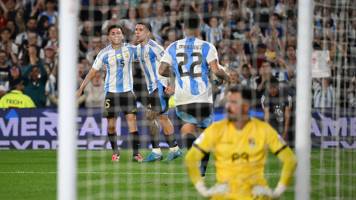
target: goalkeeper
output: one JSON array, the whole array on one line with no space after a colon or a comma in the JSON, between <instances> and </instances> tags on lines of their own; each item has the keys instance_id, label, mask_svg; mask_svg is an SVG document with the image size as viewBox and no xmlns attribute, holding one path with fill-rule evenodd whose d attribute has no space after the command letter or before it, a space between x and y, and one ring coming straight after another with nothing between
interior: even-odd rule
<instances>
[{"instance_id":1,"label":"goalkeeper","mask_svg":"<svg viewBox=\"0 0 356 200\"><path fill-rule=\"evenodd\" d=\"M233 87L228 90L227 96L226 109L228 118L214 123L204 131L198 139L194 142L193 146L186 155L185 161L190 178L198 192L203 196L213 199L237 199L241 200L264 199L278 199L283 193L290 182L295 170L296 164L296 158L292 151L274 129L267 123L254 118L250 118L248 115L252 94L251 90L245 88ZM283 164L281 175L277 186L273 191L270 189L264 176L264 167L268 154L267 147ZM215 158L216 176L217 184L211 188L207 188L204 183L204 179L200 175L199 164L204 155L210 152L214 153Z\"/></svg>"}]
</instances>

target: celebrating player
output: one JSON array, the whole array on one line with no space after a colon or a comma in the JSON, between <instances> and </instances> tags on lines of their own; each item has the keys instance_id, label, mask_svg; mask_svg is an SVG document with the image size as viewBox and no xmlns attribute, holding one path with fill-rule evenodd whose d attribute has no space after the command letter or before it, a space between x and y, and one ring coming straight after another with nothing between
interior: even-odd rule
<instances>
[{"instance_id":1,"label":"celebrating player","mask_svg":"<svg viewBox=\"0 0 356 200\"><path fill-rule=\"evenodd\" d=\"M168 107L168 102L169 96L166 92L167 80L158 80L158 68L159 62L165 50L158 44L150 38L151 32L151 27L149 23L138 22L135 28L136 41L139 43L137 47L137 55L141 68L144 73L145 78L148 91L146 116L147 121L149 124L151 137L152 151L144 161L150 162L163 159L162 154L159 144L159 135L160 131L157 120L162 128L166 140L169 146L169 153L167 159L169 161L181 156L182 154L179 148L174 135L174 128L170 120L167 115Z\"/></svg>"},{"instance_id":2,"label":"celebrating player","mask_svg":"<svg viewBox=\"0 0 356 200\"><path fill-rule=\"evenodd\" d=\"M108 120L108 137L113 150L112 161L118 161L120 156L117 144L116 123L117 115L118 111L122 111L125 115L129 131L132 135L133 161L142 162L143 158L139 152L139 138L136 119L136 100L133 91L133 86L132 65L135 53L135 47L132 46L123 42L124 37L121 26L113 25L108 28L108 40L110 41L110 45L101 50L95 60L93 66L84 80L78 91L78 96L82 93L87 84L92 80L95 75L95 73L106 66L105 93L106 91L104 116L106 116Z\"/></svg>"},{"instance_id":3,"label":"celebrating player","mask_svg":"<svg viewBox=\"0 0 356 200\"><path fill-rule=\"evenodd\" d=\"M176 114L183 122L181 129L182 136L186 138L187 149L191 147L193 142L196 138L197 128L205 129L212 121L213 105L212 90L212 86L209 79L209 72L211 71L219 78L227 80L228 76L218 63L218 58L216 48L210 43L199 39L200 33L199 26L200 28L199 17L193 10L190 13L190 17L184 19L185 38L174 42L169 46L167 48L164 55L161 60L159 71L160 75L167 77L171 77L171 71L173 71L175 76L174 87L174 97L176 108ZM201 171L204 176L206 167L209 157L207 156L203 159Z\"/></svg>"},{"instance_id":4,"label":"celebrating player","mask_svg":"<svg viewBox=\"0 0 356 200\"><path fill-rule=\"evenodd\" d=\"M214 123L206 129L194 143L193 148L190 149L186 156L185 160L191 180L200 194L206 197L210 196L214 199L237 199L241 200L264 199L279 198L286 189L293 175L296 165L296 159L294 154L274 129L267 123L254 118L250 118L248 114L252 95L251 90L237 87L231 87L227 94L227 99L226 108L228 119ZM271 191L264 176L264 168L268 153L266 147L283 162L283 166L280 179L275 190ZM211 188L207 189L199 172L198 164L205 154L214 150L216 173L217 184Z\"/></svg>"}]
</instances>

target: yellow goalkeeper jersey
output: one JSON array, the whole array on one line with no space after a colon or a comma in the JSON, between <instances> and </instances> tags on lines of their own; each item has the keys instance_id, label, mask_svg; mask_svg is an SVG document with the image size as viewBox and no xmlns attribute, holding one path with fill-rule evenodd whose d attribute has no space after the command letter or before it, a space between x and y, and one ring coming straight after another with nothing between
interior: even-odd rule
<instances>
[{"instance_id":1,"label":"yellow goalkeeper jersey","mask_svg":"<svg viewBox=\"0 0 356 200\"><path fill-rule=\"evenodd\" d=\"M252 199L251 192L253 186L257 185L264 186L268 186L264 176L264 168L269 149L272 153L277 154L283 149L288 148L286 144L274 129L267 123L252 117L247 123L242 130L237 130L232 121L224 120L214 123L204 131L194 143L195 147L204 152L213 152L215 159L216 177L218 183L228 182L230 189L230 193L219 198L218 196L212 199Z\"/></svg>"}]
</instances>

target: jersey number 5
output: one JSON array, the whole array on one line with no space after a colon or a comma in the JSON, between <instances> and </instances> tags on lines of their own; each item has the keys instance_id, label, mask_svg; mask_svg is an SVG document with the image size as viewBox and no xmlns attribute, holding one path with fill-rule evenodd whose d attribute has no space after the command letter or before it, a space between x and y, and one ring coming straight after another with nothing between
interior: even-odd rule
<instances>
[{"instance_id":1,"label":"jersey number 5","mask_svg":"<svg viewBox=\"0 0 356 200\"><path fill-rule=\"evenodd\" d=\"M178 53L176 54L177 58L183 58L181 62L178 63L178 69L181 77L186 76L196 77L201 76L201 73L194 73L194 67L198 65L201 65L202 61L202 54L198 52L194 52L190 55L194 61L195 56L197 58L196 61L192 62L190 66L187 66L186 65L187 65L189 56L188 53ZM189 69L189 72L183 72L183 66L185 66L187 67L185 68Z\"/></svg>"}]
</instances>

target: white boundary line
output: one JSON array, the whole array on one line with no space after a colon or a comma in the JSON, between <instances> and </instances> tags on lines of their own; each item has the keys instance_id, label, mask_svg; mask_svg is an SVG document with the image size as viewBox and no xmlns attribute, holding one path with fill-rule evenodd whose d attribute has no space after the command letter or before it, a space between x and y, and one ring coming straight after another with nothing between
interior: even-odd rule
<instances>
[{"instance_id":1,"label":"white boundary line","mask_svg":"<svg viewBox=\"0 0 356 200\"><path fill-rule=\"evenodd\" d=\"M107 174L126 175L186 175L186 173L172 172L111 172L91 171L79 171L76 173L81 174ZM7 171L9 172L4 171L0 171L0 174L56 174L59 172L53 171L46 171L48 172L42 171ZM331 175L348 176L352 176L352 177L356 176L356 174L339 174L326 173L322 174L311 174L312 176ZM277 173L265 173L266 176L278 176L281 174ZM205 174L211 175L215 175L215 173L207 173Z\"/></svg>"}]
</instances>

